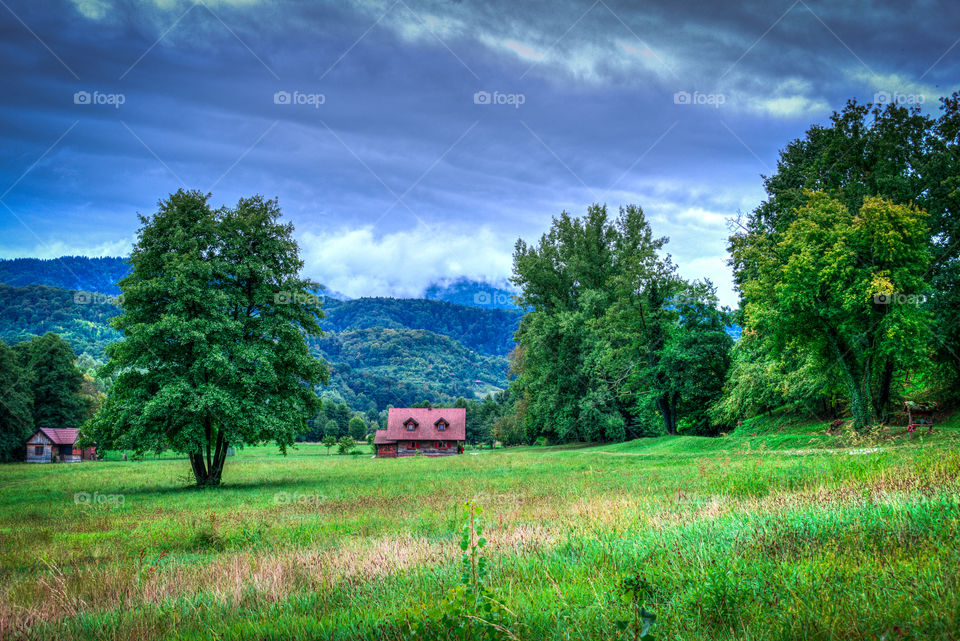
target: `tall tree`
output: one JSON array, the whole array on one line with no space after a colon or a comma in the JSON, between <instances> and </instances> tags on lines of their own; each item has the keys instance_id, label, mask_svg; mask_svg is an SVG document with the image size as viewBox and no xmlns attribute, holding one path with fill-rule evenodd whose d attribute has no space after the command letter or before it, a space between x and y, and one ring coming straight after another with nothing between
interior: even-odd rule
<instances>
[{"instance_id":1,"label":"tall tree","mask_svg":"<svg viewBox=\"0 0 960 641\"><path fill-rule=\"evenodd\" d=\"M621 210L617 219L610 221L605 206L593 205L581 220L562 214L534 248L519 240L514 255L514 283L520 288L519 305L533 309L523 319L517 334L519 348L513 363L518 375L511 387L519 407L525 408L524 431L531 437L545 436L551 441L598 440L622 440L636 417L636 393L639 387L649 388L648 374L654 370L669 336L668 325L679 317L669 303L681 284L671 262L659 254L668 239L654 237L641 209L632 205ZM655 399L667 432L676 432L676 402L665 391ZM516 423L502 422L499 433L517 435Z\"/></svg>"},{"instance_id":2,"label":"tall tree","mask_svg":"<svg viewBox=\"0 0 960 641\"><path fill-rule=\"evenodd\" d=\"M22 460L24 453L24 445L34 431L33 415L32 373L21 365L15 352L5 343L0 340L0 396L0 461Z\"/></svg>"},{"instance_id":3,"label":"tall tree","mask_svg":"<svg viewBox=\"0 0 960 641\"><path fill-rule=\"evenodd\" d=\"M940 118L929 117L918 109L892 104L884 108L850 102L824 126L812 126L804 137L790 142L781 153L776 173L764 178L767 199L749 215L729 241L735 280L742 297L741 308L751 302L747 292L750 282L760 278L760 268L795 220L797 213L814 192L825 192L844 205L849 212L859 212L868 197L879 197L900 205L915 205L928 213L926 242L932 256L927 268L929 285L927 308L931 309L932 350L941 366L942 390L957 395L960 385L956 385L960 350L960 324L954 311L960 304L960 109L960 93L942 100ZM889 410L894 374L903 368L894 354L883 365L874 402L882 416ZM823 379L824 387L810 388L812 395L825 397L834 381ZM805 362L810 353L799 346L794 355L799 362Z\"/></svg>"},{"instance_id":4,"label":"tall tree","mask_svg":"<svg viewBox=\"0 0 960 641\"><path fill-rule=\"evenodd\" d=\"M929 315L922 307L930 258L924 212L911 205L900 205L874 197L867 197L858 211L850 211L847 205L822 192L807 194L804 204L792 213L793 220L776 245L769 248L758 263L756 276L744 284L745 312L748 325L767 338L769 347L775 355L800 346L823 370L836 369L847 388L856 427L871 424L883 411L879 398L886 391L889 364L895 360L904 366L914 364L928 350L930 328Z\"/></svg>"},{"instance_id":5,"label":"tall tree","mask_svg":"<svg viewBox=\"0 0 960 641\"><path fill-rule=\"evenodd\" d=\"M320 405L314 386L327 381L327 365L311 356L304 338L321 334L318 322L323 316L315 284L298 276L302 265L290 224L281 224L278 203L257 196L240 200L235 207L212 211L207 194L181 190L160 202L157 214L141 218L142 226L130 260L132 272L118 283L124 292L123 311L113 325L124 333L124 340L110 347L106 372L118 375L107 400L92 422L97 439L106 447L127 447L139 452L169 448L187 454L198 486L219 485L229 445L276 442L283 453Z\"/></svg>"},{"instance_id":6,"label":"tall tree","mask_svg":"<svg viewBox=\"0 0 960 641\"><path fill-rule=\"evenodd\" d=\"M348 426L348 435L356 441L362 441L366 435L367 425L363 418L355 416L350 419Z\"/></svg>"},{"instance_id":7,"label":"tall tree","mask_svg":"<svg viewBox=\"0 0 960 641\"><path fill-rule=\"evenodd\" d=\"M49 332L41 336L19 344L14 349L19 355L21 366L32 373L33 423L34 427L65 428L77 428L84 420L90 404L80 395L84 377L75 364L76 355L70 346L57 335Z\"/></svg>"}]
</instances>

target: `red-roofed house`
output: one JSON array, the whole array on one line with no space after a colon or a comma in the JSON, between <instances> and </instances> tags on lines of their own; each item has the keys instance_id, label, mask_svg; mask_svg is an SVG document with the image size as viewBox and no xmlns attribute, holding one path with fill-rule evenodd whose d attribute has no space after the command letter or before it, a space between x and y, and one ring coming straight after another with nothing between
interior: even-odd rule
<instances>
[{"instance_id":1,"label":"red-roofed house","mask_svg":"<svg viewBox=\"0 0 960 641\"><path fill-rule=\"evenodd\" d=\"M74 447L78 437L78 429L69 429L41 428L27 441L26 450L26 462L78 462L82 460L94 460L96 456L96 448L92 446L82 449Z\"/></svg>"},{"instance_id":2,"label":"red-roofed house","mask_svg":"<svg viewBox=\"0 0 960 641\"><path fill-rule=\"evenodd\" d=\"M409 456L419 454L440 456L458 454L462 452L466 429L464 408L391 408L388 413L388 424L386 430L377 430L374 441L378 457L388 457Z\"/></svg>"}]
</instances>

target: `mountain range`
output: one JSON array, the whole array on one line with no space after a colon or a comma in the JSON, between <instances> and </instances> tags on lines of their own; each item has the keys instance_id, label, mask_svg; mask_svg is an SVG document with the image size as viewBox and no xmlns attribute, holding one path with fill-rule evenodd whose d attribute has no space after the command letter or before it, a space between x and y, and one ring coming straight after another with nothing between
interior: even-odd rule
<instances>
[{"instance_id":1,"label":"mountain range","mask_svg":"<svg viewBox=\"0 0 960 641\"><path fill-rule=\"evenodd\" d=\"M514 346L513 335L523 314L509 301L510 291L481 282L462 279L430 286L430 299L366 298L343 300L324 290L324 336L310 339L311 349L331 364L331 382L320 394L351 406L355 410L382 409L388 405L407 406L426 400L442 405L459 397L479 397L507 386L508 355ZM92 368L105 360L105 346L122 337L109 323L120 311L115 297L121 293L116 284L130 269L123 258L91 258L74 256L48 260L26 258L0 261L0 339L12 344L49 331L59 334L73 346L81 361Z\"/></svg>"}]
</instances>

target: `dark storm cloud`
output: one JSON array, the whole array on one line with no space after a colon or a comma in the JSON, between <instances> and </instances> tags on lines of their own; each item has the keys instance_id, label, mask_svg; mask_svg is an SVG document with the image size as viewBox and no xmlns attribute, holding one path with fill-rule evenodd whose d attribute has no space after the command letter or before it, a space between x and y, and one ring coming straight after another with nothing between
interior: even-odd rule
<instances>
[{"instance_id":1,"label":"dark storm cloud","mask_svg":"<svg viewBox=\"0 0 960 641\"><path fill-rule=\"evenodd\" d=\"M516 236L537 237L562 208L580 214L589 202L641 203L659 233L672 236L671 251L688 276L712 276L731 302L724 260L725 217L755 206L762 194L759 174L772 172L778 148L852 97L869 102L877 92L922 97L928 110L956 83L960 10L933 2L904 15L895 4L759 3L665 3L655 6L620 3L406 2L402 0L355 4L241 0L216 2L76 0L50 4L14 2L0 16L7 96L2 106L0 165L4 181L0 219L4 255L123 251L136 229L135 211L150 212L157 198L181 186L212 190L218 204L255 192L277 197L297 227L313 276L349 293L414 293L434 277L462 274L500 278L509 270L509 254ZM405 247L429 243L449 248L397 273ZM104 100L121 95L123 104L74 104L74 93L85 91Z\"/></svg>"}]
</instances>

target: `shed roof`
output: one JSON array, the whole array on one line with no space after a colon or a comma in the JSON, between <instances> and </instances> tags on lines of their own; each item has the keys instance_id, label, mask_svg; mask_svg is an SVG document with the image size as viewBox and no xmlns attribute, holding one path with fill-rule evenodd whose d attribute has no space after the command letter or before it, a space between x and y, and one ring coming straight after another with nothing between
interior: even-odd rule
<instances>
[{"instance_id":1,"label":"shed roof","mask_svg":"<svg viewBox=\"0 0 960 641\"><path fill-rule=\"evenodd\" d=\"M72 445L76 442L79 430L70 428L41 428L37 431L41 432L55 444L60 445Z\"/></svg>"}]
</instances>

